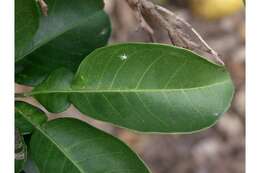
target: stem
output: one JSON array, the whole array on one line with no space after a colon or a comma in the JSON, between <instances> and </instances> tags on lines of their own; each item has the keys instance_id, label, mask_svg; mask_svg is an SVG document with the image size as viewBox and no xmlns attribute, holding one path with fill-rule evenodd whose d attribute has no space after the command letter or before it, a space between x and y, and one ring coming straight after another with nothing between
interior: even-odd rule
<instances>
[{"instance_id":1,"label":"stem","mask_svg":"<svg viewBox=\"0 0 260 173\"><path fill-rule=\"evenodd\" d=\"M48 16L48 6L44 0L38 0L39 6L40 4L41 11L44 16Z\"/></svg>"},{"instance_id":2,"label":"stem","mask_svg":"<svg viewBox=\"0 0 260 173\"><path fill-rule=\"evenodd\" d=\"M125 0L136 14L137 13L140 20L140 24L142 28L153 36L153 30L151 21L155 21L161 28L168 32L168 36L172 44L176 46L185 48L193 51L203 56L207 59L216 63L220 65L224 65L224 63L221 59L217 52L211 48L195 29L186 21L171 11L163 7L156 5L152 2L148 0ZM212 57L204 56L205 53L210 54ZM148 18L150 20L145 20Z\"/></svg>"},{"instance_id":3,"label":"stem","mask_svg":"<svg viewBox=\"0 0 260 173\"><path fill-rule=\"evenodd\" d=\"M15 93L15 98L20 98L29 97L25 94L27 93Z\"/></svg>"}]
</instances>

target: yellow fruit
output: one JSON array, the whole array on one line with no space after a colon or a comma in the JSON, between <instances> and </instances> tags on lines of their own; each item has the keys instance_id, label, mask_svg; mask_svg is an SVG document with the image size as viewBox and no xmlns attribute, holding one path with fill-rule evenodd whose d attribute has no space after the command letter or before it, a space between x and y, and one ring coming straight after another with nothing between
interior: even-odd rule
<instances>
[{"instance_id":1,"label":"yellow fruit","mask_svg":"<svg viewBox=\"0 0 260 173\"><path fill-rule=\"evenodd\" d=\"M190 3L193 13L198 16L202 17L206 19L211 20L219 19L228 15L230 15L240 10L244 7L243 1L241 0L190 0Z\"/></svg>"}]
</instances>

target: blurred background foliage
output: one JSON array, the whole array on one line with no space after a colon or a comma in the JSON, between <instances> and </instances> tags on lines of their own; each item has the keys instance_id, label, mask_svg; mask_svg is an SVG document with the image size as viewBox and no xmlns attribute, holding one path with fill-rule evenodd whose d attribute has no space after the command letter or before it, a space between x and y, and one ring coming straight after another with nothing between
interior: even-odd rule
<instances>
[{"instance_id":1,"label":"blurred background foliage","mask_svg":"<svg viewBox=\"0 0 260 173\"><path fill-rule=\"evenodd\" d=\"M208 20L217 20L237 12L244 8L244 5L242 0L153 0L153 2L163 5L170 4L175 5L181 7L185 7L189 8L194 15Z\"/></svg>"}]
</instances>

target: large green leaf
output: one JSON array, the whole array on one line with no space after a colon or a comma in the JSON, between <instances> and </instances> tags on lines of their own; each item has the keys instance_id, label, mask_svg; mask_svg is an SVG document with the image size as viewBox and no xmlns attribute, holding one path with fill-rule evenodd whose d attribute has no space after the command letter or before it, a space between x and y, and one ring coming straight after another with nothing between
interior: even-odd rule
<instances>
[{"instance_id":1,"label":"large green leaf","mask_svg":"<svg viewBox=\"0 0 260 173\"><path fill-rule=\"evenodd\" d=\"M16 48L15 54L15 58L18 59L22 55L24 50L28 45L33 38L33 37L37 30L39 23L39 18L37 10L36 1L34 0L15 0L15 50Z\"/></svg>"},{"instance_id":2,"label":"large green leaf","mask_svg":"<svg viewBox=\"0 0 260 173\"><path fill-rule=\"evenodd\" d=\"M81 63L70 90L42 91L29 93L33 95L56 93L65 93L70 94L70 100L81 112L96 119L112 123L124 127L144 132L164 132L168 133L179 132L191 132L206 128L214 124L229 107L231 102L234 90L232 82L229 75L224 66L216 65L189 51L184 49L171 46L156 44L147 44L133 43L131 44L123 44L106 47L97 50L92 53Z\"/></svg>"},{"instance_id":3,"label":"large green leaf","mask_svg":"<svg viewBox=\"0 0 260 173\"><path fill-rule=\"evenodd\" d=\"M15 104L15 124L16 128L18 128L22 134L28 134L32 132L35 128L35 127L39 126L47 121L47 117L44 112L37 108L27 103L20 101L16 101Z\"/></svg>"},{"instance_id":4,"label":"large green leaf","mask_svg":"<svg viewBox=\"0 0 260 173\"><path fill-rule=\"evenodd\" d=\"M110 22L108 16L103 10L103 0L57 0L46 0L49 8L48 12L48 16L41 16L39 28L32 42L23 56L16 63L16 82L18 83L30 85L38 85L50 72L59 67L65 67L75 71L83 58L93 50L106 44L110 34Z\"/></svg>"},{"instance_id":5,"label":"large green leaf","mask_svg":"<svg viewBox=\"0 0 260 173\"><path fill-rule=\"evenodd\" d=\"M71 101L81 112L97 119L113 123L117 125L141 131L150 132L189 132L196 131L211 126L229 107L233 94L233 85L229 75L224 67L214 64L187 50L171 46L154 44L121 44L100 49L91 54L82 63L79 68L72 86L72 88L75 92L71 94Z\"/></svg>"},{"instance_id":6,"label":"large green leaf","mask_svg":"<svg viewBox=\"0 0 260 173\"><path fill-rule=\"evenodd\" d=\"M22 170L27 159L27 148L24 141L23 137L17 129L15 131L15 173L20 173L21 169Z\"/></svg>"},{"instance_id":7,"label":"large green leaf","mask_svg":"<svg viewBox=\"0 0 260 173\"><path fill-rule=\"evenodd\" d=\"M85 123L75 119L67 118L52 120L36 130L32 137L31 144L31 151L32 157L35 161L41 173L147 173L149 172L142 161L138 157L129 147L116 138L97 129Z\"/></svg>"}]
</instances>

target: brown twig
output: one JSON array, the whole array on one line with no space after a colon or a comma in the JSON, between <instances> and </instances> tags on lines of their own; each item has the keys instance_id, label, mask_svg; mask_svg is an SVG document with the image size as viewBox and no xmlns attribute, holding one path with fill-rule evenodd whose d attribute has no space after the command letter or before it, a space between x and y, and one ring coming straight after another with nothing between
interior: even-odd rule
<instances>
[{"instance_id":1,"label":"brown twig","mask_svg":"<svg viewBox=\"0 0 260 173\"><path fill-rule=\"evenodd\" d=\"M142 11L142 7L140 3L139 4L139 0L126 0L129 5L133 10L138 20L140 25L139 27L140 27L149 35L150 39L152 42L156 42L156 40L154 34L154 30L152 28L147 22L144 18L141 12Z\"/></svg>"},{"instance_id":2,"label":"brown twig","mask_svg":"<svg viewBox=\"0 0 260 173\"><path fill-rule=\"evenodd\" d=\"M179 17L174 13L167 9L166 9L147 0L126 0L130 7L139 15L138 17L140 21L140 26L150 35L154 38L153 30L150 21L155 21L163 29L167 31L170 40L172 44L181 47L189 49L203 55L209 54L208 58L219 64L224 65L224 62L220 58L217 52L212 49L203 39L193 27L187 22L183 19Z\"/></svg>"},{"instance_id":3,"label":"brown twig","mask_svg":"<svg viewBox=\"0 0 260 173\"><path fill-rule=\"evenodd\" d=\"M42 13L44 16L48 16L48 6L44 0L38 0L38 2L40 6Z\"/></svg>"}]
</instances>

